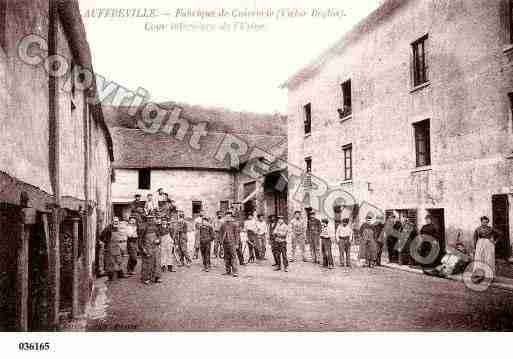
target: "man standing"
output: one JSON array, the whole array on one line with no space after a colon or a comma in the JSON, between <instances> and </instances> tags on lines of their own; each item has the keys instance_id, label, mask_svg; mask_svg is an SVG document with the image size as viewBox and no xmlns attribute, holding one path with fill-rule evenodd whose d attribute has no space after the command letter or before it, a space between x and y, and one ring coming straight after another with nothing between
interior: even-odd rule
<instances>
[{"instance_id":1,"label":"man standing","mask_svg":"<svg viewBox=\"0 0 513 359\"><path fill-rule=\"evenodd\" d=\"M306 262L305 250L306 230L306 226L304 222L301 217L301 211L294 211L294 218L290 222L290 228L292 235L292 257L291 261L294 262L296 259L296 250L298 246L302 256L302 261Z\"/></svg>"},{"instance_id":2,"label":"man standing","mask_svg":"<svg viewBox=\"0 0 513 359\"><path fill-rule=\"evenodd\" d=\"M277 268L275 268L275 271L280 271L282 267L282 259L283 261L283 267L285 272L288 272L287 244L287 237L289 233L289 227L285 222L282 216L278 216L278 222L274 231L276 244L277 260Z\"/></svg>"},{"instance_id":3,"label":"man standing","mask_svg":"<svg viewBox=\"0 0 513 359\"><path fill-rule=\"evenodd\" d=\"M151 194L147 194L147 200L145 204L145 210L146 216L154 216L158 210L158 204L155 203L153 199L153 195Z\"/></svg>"},{"instance_id":4,"label":"man standing","mask_svg":"<svg viewBox=\"0 0 513 359\"><path fill-rule=\"evenodd\" d=\"M378 215L376 218L376 222L374 230L375 230L376 252L376 266L381 266L381 261L382 253L385 241L384 232L384 219L382 215Z\"/></svg>"},{"instance_id":5,"label":"man standing","mask_svg":"<svg viewBox=\"0 0 513 359\"><path fill-rule=\"evenodd\" d=\"M225 219L220 228L220 236L223 244L225 265L226 270L225 275L232 275L237 278L238 274L236 259L236 251L239 246L240 242L240 230L239 226L235 221L232 215L232 211L227 211Z\"/></svg>"},{"instance_id":6,"label":"man standing","mask_svg":"<svg viewBox=\"0 0 513 359\"><path fill-rule=\"evenodd\" d=\"M147 222L142 227L140 235L141 239L142 266L141 275L142 282L147 285L152 282L161 283L161 266L160 255L161 257L160 248L160 240L158 236L158 226L155 221L155 217L151 215L147 217Z\"/></svg>"},{"instance_id":7,"label":"man standing","mask_svg":"<svg viewBox=\"0 0 513 359\"><path fill-rule=\"evenodd\" d=\"M396 248L399 233L401 232L402 227L400 222L399 222L394 214L391 214L387 219L384 227L386 246L387 246L388 258L390 263L398 263L399 259L399 254Z\"/></svg>"},{"instance_id":8,"label":"man standing","mask_svg":"<svg viewBox=\"0 0 513 359\"><path fill-rule=\"evenodd\" d=\"M375 233L374 218L372 213L368 213L366 217L366 222L361 225L359 232L359 236L361 240L359 258L364 259L368 267L374 267L376 258L377 247L375 239L376 237Z\"/></svg>"},{"instance_id":9,"label":"man standing","mask_svg":"<svg viewBox=\"0 0 513 359\"><path fill-rule=\"evenodd\" d=\"M274 215L270 215L269 218L268 229L269 239L271 247L272 254L274 259L274 263L273 266L277 266L278 264L278 254L276 242L276 236L274 233L275 227L276 229L277 223L276 216Z\"/></svg>"},{"instance_id":10,"label":"man standing","mask_svg":"<svg viewBox=\"0 0 513 359\"><path fill-rule=\"evenodd\" d=\"M312 210L309 215L309 220L307 226L307 233L311 254L313 263L320 263L320 242L321 224L320 220L316 217L315 212Z\"/></svg>"},{"instance_id":11,"label":"man standing","mask_svg":"<svg viewBox=\"0 0 513 359\"><path fill-rule=\"evenodd\" d=\"M343 218L341 225L337 228L336 235L336 241L338 241L340 267L344 266L344 256L345 258L345 264L347 267L351 267L350 251L351 245L353 241L353 229L348 224L350 220L347 218Z\"/></svg>"},{"instance_id":12,"label":"man standing","mask_svg":"<svg viewBox=\"0 0 513 359\"><path fill-rule=\"evenodd\" d=\"M202 222L199 228L200 246L200 250L203 262L203 269L205 272L209 272L211 265L210 257L211 251L211 244L214 239L214 231L207 217L203 217Z\"/></svg>"},{"instance_id":13,"label":"man standing","mask_svg":"<svg viewBox=\"0 0 513 359\"><path fill-rule=\"evenodd\" d=\"M129 221L126 232L128 237L127 242L127 249L129 258L128 260L127 267L128 275L134 275L134 270L137 265L137 258L139 243L137 231L137 227L136 218L131 216L129 219Z\"/></svg>"},{"instance_id":14,"label":"man standing","mask_svg":"<svg viewBox=\"0 0 513 359\"><path fill-rule=\"evenodd\" d=\"M124 233L119 230L119 218L114 216L112 224L105 228L102 234L102 240L105 244L106 253L105 254L105 265L109 280L112 281L115 279L116 275L120 278L125 278L122 268L122 258L121 243L126 237Z\"/></svg>"},{"instance_id":15,"label":"man standing","mask_svg":"<svg viewBox=\"0 0 513 359\"><path fill-rule=\"evenodd\" d=\"M201 225L203 222L203 215L204 217L203 211L200 211L199 215L194 219L194 239L195 237L194 245L194 252L193 259L198 259L199 257L200 243L200 229Z\"/></svg>"},{"instance_id":16,"label":"man standing","mask_svg":"<svg viewBox=\"0 0 513 359\"><path fill-rule=\"evenodd\" d=\"M254 219L252 214L249 214L247 219L244 224L244 228L246 232L247 238L248 250L249 254L248 263L255 261L255 258L259 258L259 251L257 245L256 223Z\"/></svg>"},{"instance_id":17,"label":"man standing","mask_svg":"<svg viewBox=\"0 0 513 359\"><path fill-rule=\"evenodd\" d=\"M135 217L136 221L138 225L142 222L144 213L145 205L144 201L141 200L141 195L139 194L135 194L135 198L133 202L131 203L130 208L131 212L131 216Z\"/></svg>"},{"instance_id":18,"label":"man standing","mask_svg":"<svg viewBox=\"0 0 513 359\"><path fill-rule=\"evenodd\" d=\"M260 259L265 260L266 246L267 224L265 223L263 214L258 214L256 224L256 228L257 240L259 244L260 252Z\"/></svg>"},{"instance_id":19,"label":"man standing","mask_svg":"<svg viewBox=\"0 0 513 359\"><path fill-rule=\"evenodd\" d=\"M180 259L180 265L183 266L185 265L190 266L191 262L192 262L188 253L187 242L187 224L185 220L183 211L178 211L178 219L175 224L174 233L174 239L178 248L179 255Z\"/></svg>"},{"instance_id":20,"label":"man standing","mask_svg":"<svg viewBox=\"0 0 513 359\"><path fill-rule=\"evenodd\" d=\"M420 233L422 241L420 247L418 255L420 255L420 261L424 263L418 263L427 267L435 267L440 264L441 259L445 254L445 248L439 228L433 224L432 216L428 214L425 218L426 224L421 228Z\"/></svg>"},{"instance_id":21,"label":"man standing","mask_svg":"<svg viewBox=\"0 0 513 359\"><path fill-rule=\"evenodd\" d=\"M221 211L217 211L216 213L216 217L213 221L213 227L215 238L214 247L213 252L214 258L222 257L222 245L219 234L221 225L222 225L222 215Z\"/></svg>"}]
</instances>

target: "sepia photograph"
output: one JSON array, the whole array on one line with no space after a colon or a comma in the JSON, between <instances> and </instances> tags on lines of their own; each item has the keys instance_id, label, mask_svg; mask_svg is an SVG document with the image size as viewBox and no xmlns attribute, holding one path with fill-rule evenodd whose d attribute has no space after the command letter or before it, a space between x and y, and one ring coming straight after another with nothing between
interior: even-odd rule
<instances>
[{"instance_id":1,"label":"sepia photograph","mask_svg":"<svg viewBox=\"0 0 513 359\"><path fill-rule=\"evenodd\" d=\"M0 325L0 336L12 339L16 352L49 352L59 345L48 335L117 333L222 334L221 338L244 333L282 335L296 333L297 343L321 333L349 341L352 335L434 333L511 332L513 324L513 0L214 0L0 0ZM258 348L257 340L245 343L243 352Z\"/></svg>"}]
</instances>

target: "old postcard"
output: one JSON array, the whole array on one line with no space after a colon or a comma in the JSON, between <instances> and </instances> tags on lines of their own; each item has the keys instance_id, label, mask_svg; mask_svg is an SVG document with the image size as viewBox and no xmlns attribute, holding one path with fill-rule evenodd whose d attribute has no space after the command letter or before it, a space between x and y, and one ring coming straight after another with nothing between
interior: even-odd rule
<instances>
[{"instance_id":1,"label":"old postcard","mask_svg":"<svg viewBox=\"0 0 513 359\"><path fill-rule=\"evenodd\" d=\"M283 334L293 332L501 332L513 330L513 0L361 0L357 1L227 0L0 0L0 331L18 333L189 332L254 332ZM56 351L52 336L16 338L16 353Z\"/></svg>"}]
</instances>

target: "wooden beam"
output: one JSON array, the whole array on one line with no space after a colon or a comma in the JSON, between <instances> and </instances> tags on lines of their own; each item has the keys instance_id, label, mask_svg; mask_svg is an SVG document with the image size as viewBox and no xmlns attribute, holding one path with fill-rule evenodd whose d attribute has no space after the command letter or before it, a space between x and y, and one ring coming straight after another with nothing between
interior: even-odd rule
<instances>
[{"instance_id":1,"label":"wooden beam","mask_svg":"<svg viewBox=\"0 0 513 359\"><path fill-rule=\"evenodd\" d=\"M76 217L72 217L73 226L72 249L72 269L73 273L72 280L72 312L71 314L73 318L77 318L80 314L79 297L79 291L80 275L78 265L78 260L79 230L80 218Z\"/></svg>"}]
</instances>

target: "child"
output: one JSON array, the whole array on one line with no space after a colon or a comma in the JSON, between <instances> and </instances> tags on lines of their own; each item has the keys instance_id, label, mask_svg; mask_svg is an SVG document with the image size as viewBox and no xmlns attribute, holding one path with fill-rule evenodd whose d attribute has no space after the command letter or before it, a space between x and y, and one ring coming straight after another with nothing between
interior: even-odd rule
<instances>
[{"instance_id":1,"label":"child","mask_svg":"<svg viewBox=\"0 0 513 359\"><path fill-rule=\"evenodd\" d=\"M349 218L344 218L341 225L338 228L336 232L336 241L338 241L339 253L340 257L339 258L341 268L344 266L344 256L345 258L345 266L351 267L351 261L350 256L351 244L353 240L353 229L348 225L349 221Z\"/></svg>"}]
</instances>

